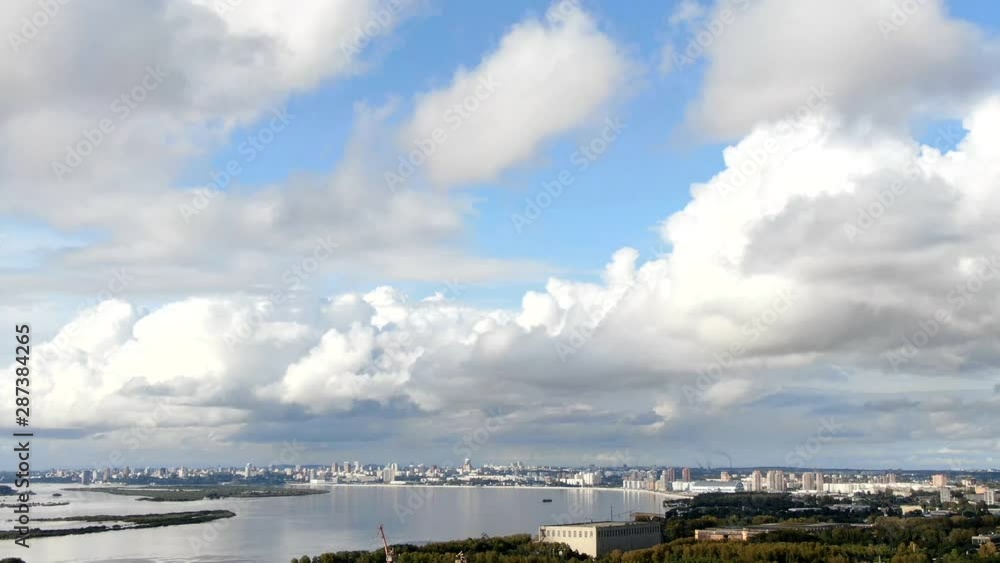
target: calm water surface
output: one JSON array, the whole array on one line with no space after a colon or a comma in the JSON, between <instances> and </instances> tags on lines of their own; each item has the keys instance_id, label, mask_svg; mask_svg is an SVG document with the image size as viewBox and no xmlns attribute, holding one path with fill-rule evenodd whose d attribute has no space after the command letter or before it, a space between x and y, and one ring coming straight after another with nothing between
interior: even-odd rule
<instances>
[{"instance_id":1,"label":"calm water surface","mask_svg":"<svg viewBox=\"0 0 1000 563\"><path fill-rule=\"evenodd\" d=\"M70 501L69 506L32 508L34 518L105 514L113 515L217 509L228 509L238 514L234 518L201 524L29 540L30 549L23 549L8 541L0 541L0 558L16 554L30 563L88 562L141 563L193 562L222 563L242 562L287 563L292 557L355 549L373 550L382 547L375 530L383 522L391 543L419 542L522 533L537 533L538 525L568 521L607 520L613 508L616 519L627 519L627 511L658 511L663 497L639 491L606 491L577 489L394 487L347 486L329 487L330 494L250 500L226 499L211 501L149 503L107 493L63 491L65 485L35 484L36 501ZM7 509L0 513L4 529L12 528ZM57 523L42 523L41 528L55 528ZM62 492L63 498L51 498L53 492ZM552 503L542 503L543 497L552 499Z\"/></svg>"}]
</instances>

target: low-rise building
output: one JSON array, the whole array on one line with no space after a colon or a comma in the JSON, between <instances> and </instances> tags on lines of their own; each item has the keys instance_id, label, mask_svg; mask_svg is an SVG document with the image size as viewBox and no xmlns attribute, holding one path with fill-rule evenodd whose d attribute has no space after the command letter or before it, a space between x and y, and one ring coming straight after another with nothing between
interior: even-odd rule
<instances>
[{"instance_id":1,"label":"low-rise building","mask_svg":"<svg viewBox=\"0 0 1000 563\"><path fill-rule=\"evenodd\" d=\"M549 543L563 543L578 552L596 558L616 550L627 551L652 547L662 542L662 530L660 522L592 522L560 525L546 525L539 528L538 541Z\"/></svg>"},{"instance_id":2,"label":"low-rise building","mask_svg":"<svg viewBox=\"0 0 1000 563\"><path fill-rule=\"evenodd\" d=\"M971 540L974 545L982 545L988 543L992 543L996 544L1000 543L1000 533L994 533L992 534L983 534L971 537Z\"/></svg>"},{"instance_id":3,"label":"low-rise building","mask_svg":"<svg viewBox=\"0 0 1000 563\"><path fill-rule=\"evenodd\" d=\"M744 491L744 486L742 481L696 481L689 484L688 491L695 494L719 492L724 493L735 493Z\"/></svg>"},{"instance_id":4,"label":"low-rise building","mask_svg":"<svg viewBox=\"0 0 1000 563\"><path fill-rule=\"evenodd\" d=\"M767 533L767 530L756 530L745 527L718 527L720 528L699 529L695 531L695 539L699 541L746 541L754 536Z\"/></svg>"},{"instance_id":5,"label":"low-rise building","mask_svg":"<svg viewBox=\"0 0 1000 563\"><path fill-rule=\"evenodd\" d=\"M813 523L791 524L783 523L736 527L721 527L695 530L695 539L699 541L747 541L752 537L780 530L792 530L809 533L818 533L840 528L854 527L859 528L871 528L872 524L852 524L828 522L824 523Z\"/></svg>"}]
</instances>

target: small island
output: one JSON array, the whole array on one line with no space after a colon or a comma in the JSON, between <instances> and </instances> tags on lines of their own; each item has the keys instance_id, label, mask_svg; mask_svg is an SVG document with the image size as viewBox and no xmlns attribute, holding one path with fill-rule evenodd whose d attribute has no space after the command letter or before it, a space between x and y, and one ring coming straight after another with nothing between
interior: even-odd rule
<instances>
[{"instance_id":1,"label":"small island","mask_svg":"<svg viewBox=\"0 0 1000 563\"><path fill-rule=\"evenodd\" d=\"M237 514L227 510L207 510L201 511L135 515L108 515L76 516L57 518L37 518L35 522L59 521L91 523L96 525L73 528L56 529L46 530L38 528L33 529L25 536L15 531L0 531L0 540L11 540L24 537L31 538L52 537L87 534L130 529L154 528L159 527L203 523L225 518L233 517Z\"/></svg>"},{"instance_id":2,"label":"small island","mask_svg":"<svg viewBox=\"0 0 1000 563\"><path fill-rule=\"evenodd\" d=\"M126 496L136 496L139 501L162 502L180 502L229 498L239 498L243 499L299 496L329 493L325 490L304 488L262 487L223 485L221 486L189 487L112 487L90 488L70 488L65 490L72 491L95 492Z\"/></svg>"},{"instance_id":3,"label":"small island","mask_svg":"<svg viewBox=\"0 0 1000 563\"><path fill-rule=\"evenodd\" d=\"M16 508L21 506L36 507L44 507L65 506L71 504L67 501L54 501L52 502L41 502L19 503L4 503L0 502L0 508Z\"/></svg>"}]
</instances>

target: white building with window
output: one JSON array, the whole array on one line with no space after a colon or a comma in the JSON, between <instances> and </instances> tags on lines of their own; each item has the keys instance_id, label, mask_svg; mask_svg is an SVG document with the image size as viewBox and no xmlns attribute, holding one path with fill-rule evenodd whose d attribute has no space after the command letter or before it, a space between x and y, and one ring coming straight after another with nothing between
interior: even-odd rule
<instances>
[{"instance_id":1,"label":"white building with window","mask_svg":"<svg viewBox=\"0 0 1000 563\"><path fill-rule=\"evenodd\" d=\"M539 528L538 541L549 543L564 543L577 552L596 558L616 550L627 551L652 547L661 543L662 539L661 523L657 522L592 522L561 525L546 525Z\"/></svg>"},{"instance_id":2,"label":"white building with window","mask_svg":"<svg viewBox=\"0 0 1000 563\"><path fill-rule=\"evenodd\" d=\"M714 481L707 480L692 482L688 488L688 491L695 494L708 493L731 493L744 492L744 486L742 481Z\"/></svg>"},{"instance_id":3,"label":"white building with window","mask_svg":"<svg viewBox=\"0 0 1000 563\"><path fill-rule=\"evenodd\" d=\"M602 482L602 474L599 472L580 472L582 473L577 473L572 477L561 479L566 484L572 486L599 486Z\"/></svg>"}]
</instances>

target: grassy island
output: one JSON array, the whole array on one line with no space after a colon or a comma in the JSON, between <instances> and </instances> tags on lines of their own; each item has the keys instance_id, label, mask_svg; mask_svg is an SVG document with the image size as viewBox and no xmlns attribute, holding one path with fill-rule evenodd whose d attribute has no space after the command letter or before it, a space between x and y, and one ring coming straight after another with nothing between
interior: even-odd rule
<instances>
[{"instance_id":1,"label":"grassy island","mask_svg":"<svg viewBox=\"0 0 1000 563\"><path fill-rule=\"evenodd\" d=\"M25 536L21 535L15 531L0 531L0 540L11 540L21 537L33 538L52 537L87 534L130 529L139 529L202 523L235 516L233 512L226 510L207 510L201 511L135 515L106 515L76 516L57 518L36 518L36 522L52 522L56 521L89 523L94 525L69 528L44 530L39 528L33 529Z\"/></svg>"}]
</instances>

